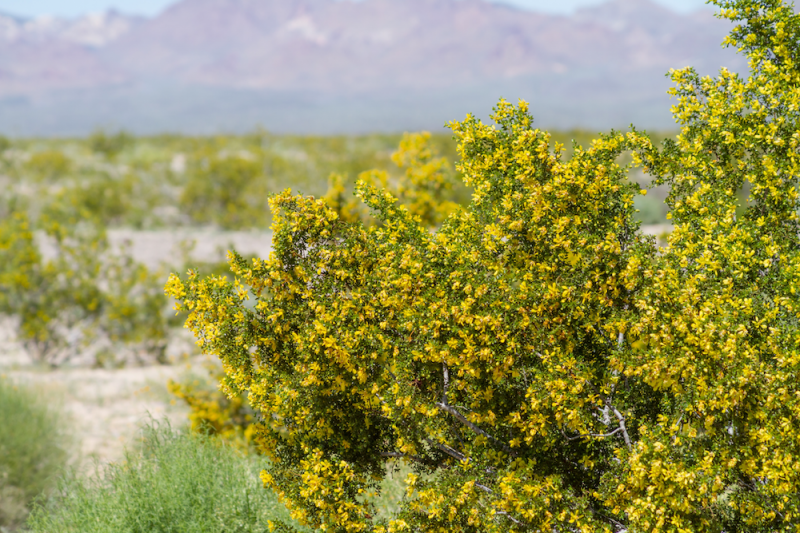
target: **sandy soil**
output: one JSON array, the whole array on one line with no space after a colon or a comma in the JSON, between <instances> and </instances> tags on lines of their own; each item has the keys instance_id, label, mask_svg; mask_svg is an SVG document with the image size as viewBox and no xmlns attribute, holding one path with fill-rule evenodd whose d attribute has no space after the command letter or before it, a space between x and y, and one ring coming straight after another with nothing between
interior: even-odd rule
<instances>
[{"instance_id":1,"label":"sandy soil","mask_svg":"<svg viewBox=\"0 0 800 533\"><path fill-rule=\"evenodd\" d=\"M183 404L174 402L166 387L169 379L181 381L191 374L202 373L202 366L199 362L162 366L138 367L118 369L62 368L55 370L35 366L13 338L12 324L6 321L0 328L0 376L31 387L59 408L65 417L64 423L72 437L73 463L82 469L91 470L95 464L101 465L121 458L126 445L133 443L141 427L151 419L160 420L167 419L176 428L186 424L188 410Z\"/></svg>"},{"instance_id":2,"label":"sandy soil","mask_svg":"<svg viewBox=\"0 0 800 533\"><path fill-rule=\"evenodd\" d=\"M271 250L271 232L227 232L211 230L143 231L124 229L108 230L108 237L112 250L127 246L133 258L151 268L157 268L165 264L170 265L180 264L183 258L182 248L185 243L194 243L190 256L195 260L202 262L212 262L225 261L227 251L233 249L245 257L249 256L267 258ZM56 254L54 244L41 233L36 237L44 258L51 258Z\"/></svg>"},{"instance_id":3,"label":"sandy soil","mask_svg":"<svg viewBox=\"0 0 800 533\"><path fill-rule=\"evenodd\" d=\"M54 371L16 370L6 373L13 381L30 385L58 403L67 418L66 423L74 439L73 445L74 461L83 468L91 468L95 461L101 465L121 458L125 446L133 442L140 428L151 419L159 420L168 419L175 428L185 424L187 410L182 406L172 404L166 386L168 379L179 379L184 372L181 368L162 366L114 370L96 369L67 369Z\"/></svg>"}]
</instances>

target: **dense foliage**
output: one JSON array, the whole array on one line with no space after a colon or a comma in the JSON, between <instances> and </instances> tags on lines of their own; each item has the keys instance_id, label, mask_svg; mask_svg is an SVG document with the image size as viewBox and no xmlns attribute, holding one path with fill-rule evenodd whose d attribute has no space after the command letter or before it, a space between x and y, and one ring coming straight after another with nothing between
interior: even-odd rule
<instances>
[{"instance_id":1,"label":"dense foliage","mask_svg":"<svg viewBox=\"0 0 800 533\"><path fill-rule=\"evenodd\" d=\"M726 42L751 59L748 77L722 69L716 77L699 77L691 67L671 72L681 136L658 147L637 131L607 134L567 159L547 134L534 128L526 105L498 104L493 127L471 117L452 126L459 142L460 173L474 192L471 205L450 216L433 232L390 192L362 180L356 193L372 210L376 225L348 222L321 200L283 193L271 200L275 218L274 252L267 260L230 259L237 280L172 277L167 289L190 314L187 323L206 352L220 356L226 373L222 387L231 396L245 393L263 419L258 438L271 463L262 476L300 521L331 531L407 531L476 532L537 531L790 531L800 520L800 382L798 177L800 173L800 18L779 0L716 0L721 16L739 23ZM633 204L639 192L621 161L627 152L633 165L671 189L667 202L675 227L665 248L639 233ZM387 520L378 518L367 494L378 489L388 467L400 460L412 468L402 508Z\"/></svg>"}]
</instances>

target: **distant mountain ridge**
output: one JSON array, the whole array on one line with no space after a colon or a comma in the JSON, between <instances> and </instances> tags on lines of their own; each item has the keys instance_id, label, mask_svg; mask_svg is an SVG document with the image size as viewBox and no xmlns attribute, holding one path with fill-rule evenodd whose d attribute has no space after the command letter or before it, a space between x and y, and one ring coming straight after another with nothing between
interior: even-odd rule
<instances>
[{"instance_id":1,"label":"distant mountain ridge","mask_svg":"<svg viewBox=\"0 0 800 533\"><path fill-rule=\"evenodd\" d=\"M27 21L0 13L0 130L22 133L47 126L53 131L85 131L90 120L143 130L196 128L186 124L186 100L171 108L169 102L185 93L213 128L253 128L254 120L274 129L297 130L290 108L311 106L324 116L330 108L352 107L351 117L375 115L381 105L431 106L432 115L457 103L446 96L450 92L464 109L503 95L528 98L545 115L559 107L586 115L579 101L631 110L661 97L667 109L663 74L670 68L691 65L710 72L722 65L738 70L744 62L719 45L729 26L706 11L681 16L649 0L615 0L565 16L542 14L477 0L181 0L154 18L133 17L111 12L72 19L42 18ZM162 107L159 124L125 120L124 108L116 115L112 107L126 104L129 109L139 106ZM243 110L237 100L265 109L261 115ZM410 125L388 118L384 129L398 129ZM360 130L358 117L341 129ZM68 118L84 106L83 118ZM332 129L310 123L309 130ZM578 124L579 115L561 122ZM321 119L336 129L331 117Z\"/></svg>"}]
</instances>

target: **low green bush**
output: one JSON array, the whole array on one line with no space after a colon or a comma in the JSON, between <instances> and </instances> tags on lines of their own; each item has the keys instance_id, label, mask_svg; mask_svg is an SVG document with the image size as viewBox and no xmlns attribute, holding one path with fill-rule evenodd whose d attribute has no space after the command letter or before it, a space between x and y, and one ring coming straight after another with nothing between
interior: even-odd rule
<instances>
[{"instance_id":1,"label":"low green bush","mask_svg":"<svg viewBox=\"0 0 800 533\"><path fill-rule=\"evenodd\" d=\"M34 498L51 490L55 485L58 475L64 468L67 458L65 435L59 423L59 414L33 391L15 385L0 377L0 532L12 531L24 522Z\"/></svg>"},{"instance_id":2,"label":"low green bush","mask_svg":"<svg viewBox=\"0 0 800 533\"><path fill-rule=\"evenodd\" d=\"M265 458L249 456L204 435L177 433L165 424L155 424L144 429L141 448L127 453L122 463L109 465L103 472L92 478L68 477L54 496L35 508L28 523L31 533L213 533L264 532L270 530L269 521L287 521L290 517L273 492L262 487L258 474Z\"/></svg>"},{"instance_id":3,"label":"low green bush","mask_svg":"<svg viewBox=\"0 0 800 533\"><path fill-rule=\"evenodd\" d=\"M47 260L40 251L34 233L34 227L25 213L9 210L8 216L0 219L0 315L19 319L17 336L33 360L53 367L83 362L99 367L120 366L130 363L166 363L167 319L164 315L168 304L161 292L159 275L134 260L126 248L116 251L111 248L104 229L90 221L48 221L43 232L55 250L55 257Z\"/></svg>"}]
</instances>

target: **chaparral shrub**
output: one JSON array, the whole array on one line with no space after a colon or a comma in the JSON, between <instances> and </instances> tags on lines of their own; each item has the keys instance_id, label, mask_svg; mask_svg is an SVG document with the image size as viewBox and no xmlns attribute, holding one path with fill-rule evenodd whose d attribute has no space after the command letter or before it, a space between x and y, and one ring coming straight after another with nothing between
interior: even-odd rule
<instances>
[{"instance_id":1,"label":"chaparral shrub","mask_svg":"<svg viewBox=\"0 0 800 533\"><path fill-rule=\"evenodd\" d=\"M659 148L637 131L607 134L567 159L546 133L535 129L525 103L497 105L493 127L472 117L452 125L459 142L460 172L474 191L471 205L451 215L433 233L390 193L362 181L356 193L372 210L375 225L345 221L323 201L283 193L271 200L275 219L274 252L268 259L249 262L234 254L230 263L237 280L171 277L167 289L190 313L187 323L206 352L220 356L225 370L222 386L231 397L244 393L263 418L257 437L271 462L262 476L301 522L330 531L506 532L511 531L792 531L800 521L800 347L798 181L800 174L800 18L780 0L716 0L722 17L739 23L725 42L750 58L750 74L741 75L722 69L716 77L700 77L691 67L671 72L680 136ZM640 191L627 177L624 153L657 184L671 187L667 203L675 227L663 249L637 231L633 203ZM402 506L388 518L378 517L367 493L377 491L391 461L398 459L412 468Z\"/></svg>"}]
</instances>

